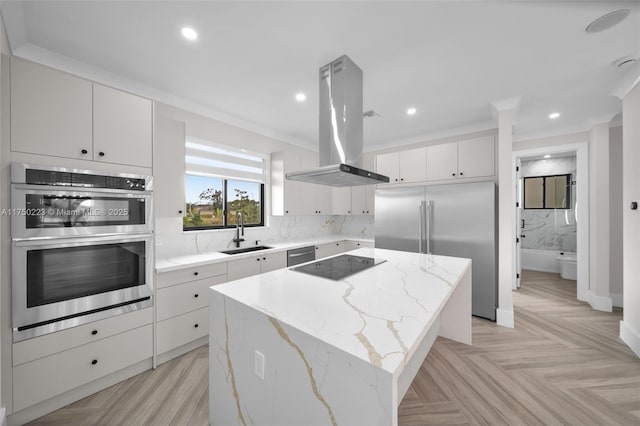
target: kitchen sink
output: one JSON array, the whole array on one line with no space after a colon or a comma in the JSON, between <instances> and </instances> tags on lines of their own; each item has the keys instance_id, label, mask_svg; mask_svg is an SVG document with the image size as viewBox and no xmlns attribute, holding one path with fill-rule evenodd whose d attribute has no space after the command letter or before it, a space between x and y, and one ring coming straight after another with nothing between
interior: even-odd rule
<instances>
[{"instance_id":1,"label":"kitchen sink","mask_svg":"<svg viewBox=\"0 0 640 426\"><path fill-rule=\"evenodd\" d=\"M232 255L264 250L269 249L273 248L272 247L259 245L261 246L255 246L251 247L241 248L231 250L221 251L221 253Z\"/></svg>"}]
</instances>

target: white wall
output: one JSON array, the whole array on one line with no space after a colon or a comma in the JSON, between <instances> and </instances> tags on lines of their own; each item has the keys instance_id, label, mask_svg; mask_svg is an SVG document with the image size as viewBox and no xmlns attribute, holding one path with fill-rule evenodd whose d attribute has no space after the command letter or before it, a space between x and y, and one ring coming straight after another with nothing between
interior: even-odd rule
<instances>
[{"instance_id":1,"label":"white wall","mask_svg":"<svg viewBox=\"0 0 640 426\"><path fill-rule=\"evenodd\" d=\"M590 133L589 146L589 197L590 219L589 224L590 244L589 248L590 284L590 303L594 309L611 312L612 308L612 303L609 293L609 229L610 225L609 212L609 129L608 122L594 126Z\"/></svg>"},{"instance_id":2,"label":"white wall","mask_svg":"<svg viewBox=\"0 0 640 426\"><path fill-rule=\"evenodd\" d=\"M636 84L634 88L623 98L623 224L624 231L623 240L623 290L624 294L623 307L623 320L620 325L620 336L640 358L640 231L640 209L632 211L629 207L632 201L640 203L640 169L638 165L640 161L640 84Z\"/></svg>"},{"instance_id":3,"label":"white wall","mask_svg":"<svg viewBox=\"0 0 640 426\"><path fill-rule=\"evenodd\" d=\"M610 219L610 269L609 274L610 290L613 306L622 307L623 293L623 183L622 126L610 128L609 139L609 173L610 185L609 189Z\"/></svg>"}]
</instances>

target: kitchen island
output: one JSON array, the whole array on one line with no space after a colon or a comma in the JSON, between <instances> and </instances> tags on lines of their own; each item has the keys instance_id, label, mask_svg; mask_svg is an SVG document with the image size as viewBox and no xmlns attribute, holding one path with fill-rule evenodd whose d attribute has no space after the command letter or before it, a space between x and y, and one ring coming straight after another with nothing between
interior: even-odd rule
<instances>
[{"instance_id":1,"label":"kitchen island","mask_svg":"<svg viewBox=\"0 0 640 426\"><path fill-rule=\"evenodd\" d=\"M210 423L214 425L248 424L271 425L293 424L298 425L396 425L398 406L438 335L471 345L471 260L388 250L362 248L347 254L384 260L375 266L337 281L311 275L290 269L283 269L211 287L210 294Z\"/></svg>"}]
</instances>

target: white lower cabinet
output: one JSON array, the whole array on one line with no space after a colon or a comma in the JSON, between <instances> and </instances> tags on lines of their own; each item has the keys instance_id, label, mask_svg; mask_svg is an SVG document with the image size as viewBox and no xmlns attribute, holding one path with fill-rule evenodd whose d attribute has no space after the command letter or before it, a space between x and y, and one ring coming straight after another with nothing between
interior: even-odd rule
<instances>
[{"instance_id":1,"label":"white lower cabinet","mask_svg":"<svg viewBox=\"0 0 640 426\"><path fill-rule=\"evenodd\" d=\"M374 246L373 242L364 241L350 240L346 240L344 243L344 252L354 250L360 248L373 248Z\"/></svg>"},{"instance_id":2,"label":"white lower cabinet","mask_svg":"<svg viewBox=\"0 0 640 426\"><path fill-rule=\"evenodd\" d=\"M315 246L316 252L315 254L316 260L324 258L338 254L344 252L344 241L335 242L322 244L320 244Z\"/></svg>"},{"instance_id":3,"label":"white lower cabinet","mask_svg":"<svg viewBox=\"0 0 640 426\"><path fill-rule=\"evenodd\" d=\"M287 264L286 251L257 255L245 258L230 260L228 263L228 281L232 281L278 269L285 268Z\"/></svg>"},{"instance_id":4,"label":"white lower cabinet","mask_svg":"<svg viewBox=\"0 0 640 426\"><path fill-rule=\"evenodd\" d=\"M165 353L171 350L208 335L208 324L209 308L207 307L183 314L157 323L157 354Z\"/></svg>"},{"instance_id":5,"label":"white lower cabinet","mask_svg":"<svg viewBox=\"0 0 640 426\"><path fill-rule=\"evenodd\" d=\"M208 288L213 285L219 284L227 281L227 275L220 276L198 280L179 285L172 286L158 289L156 296L157 309L156 314L157 321L162 321L175 316L199 309L208 307Z\"/></svg>"},{"instance_id":6,"label":"white lower cabinet","mask_svg":"<svg viewBox=\"0 0 640 426\"><path fill-rule=\"evenodd\" d=\"M88 383L152 357L153 353L153 337L152 324L137 328L32 361L13 367L13 404L14 411L18 411Z\"/></svg>"}]
</instances>

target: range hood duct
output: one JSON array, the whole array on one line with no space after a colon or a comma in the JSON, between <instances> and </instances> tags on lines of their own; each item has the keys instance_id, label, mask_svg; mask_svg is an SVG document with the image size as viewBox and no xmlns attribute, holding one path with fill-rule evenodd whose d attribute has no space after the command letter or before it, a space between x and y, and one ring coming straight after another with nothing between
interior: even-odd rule
<instances>
[{"instance_id":1,"label":"range hood duct","mask_svg":"<svg viewBox=\"0 0 640 426\"><path fill-rule=\"evenodd\" d=\"M390 182L388 177L362 169L363 159L363 72L349 57L345 55L320 68L319 77L319 168L286 173L286 179L338 187L346 187Z\"/></svg>"}]
</instances>

